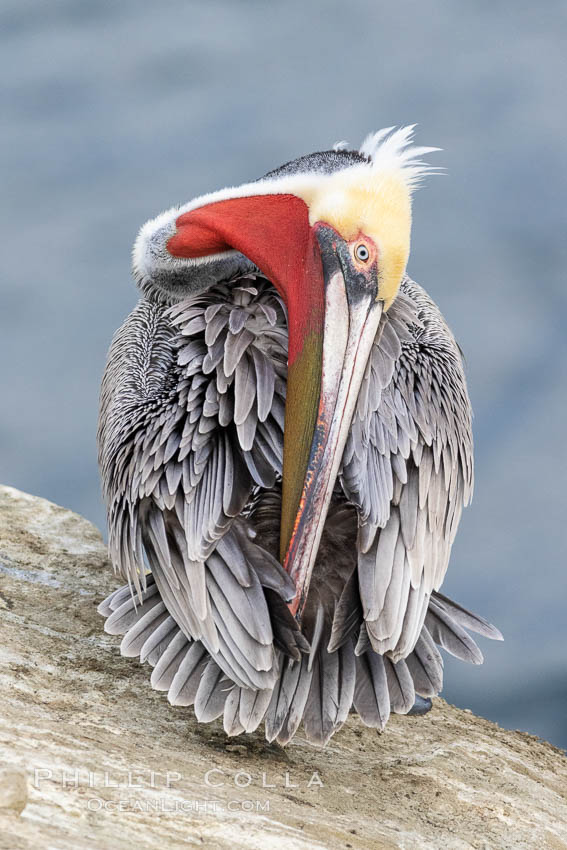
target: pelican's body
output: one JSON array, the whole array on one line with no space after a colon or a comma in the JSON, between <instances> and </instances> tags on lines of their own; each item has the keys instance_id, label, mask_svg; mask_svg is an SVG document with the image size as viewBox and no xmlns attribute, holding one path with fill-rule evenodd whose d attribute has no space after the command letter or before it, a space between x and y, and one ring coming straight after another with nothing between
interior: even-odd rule
<instances>
[{"instance_id":1,"label":"pelican's body","mask_svg":"<svg viewBox=\"0 0 567 850\"><path fill-rule=\"evenodd\" d=\"M202 722L222 715L228 735L253 730L264 720L267 739L287 743L303 721L306 737L321 745L341 726L353 705L365 723L382 729L391 710L405 713L442 689L442 661L435 644L478 664L483 656L463 627L496 638L496 629L439 594L463 505L470 499L473 480L471 414L459 350L435 303L405 275L409 244L411 189L423 171L406 131L377 134L358 152L331 151L298 159L254 184L217 193L160 216L142 229L134 254L135 272L144 296L113 339L101 393L99 450L114 566L130 581L100 606L109 632L123 634L122 652L153 664L152 686L167 691L172 704L191 705Z\"/></svg>"}]
</instances>

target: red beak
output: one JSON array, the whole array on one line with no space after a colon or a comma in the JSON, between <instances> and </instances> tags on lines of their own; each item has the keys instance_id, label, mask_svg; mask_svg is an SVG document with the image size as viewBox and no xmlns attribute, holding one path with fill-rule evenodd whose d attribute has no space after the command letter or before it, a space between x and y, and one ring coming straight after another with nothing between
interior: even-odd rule
<instances>
[{"instance_id":1,"label":"red beak","mask_svg":"<svg viewBox=\"0 0 567 850\"><path fill-rule=\"evenodd\" d=\"M168 240L168 252L177 257L198 258L234 249L242 253L260 269L279 291L287 305L289 340L282 493L282 515L280 535L280 556L283 563L295 526L318 413L321 379L324 314L324 282L320 251L309 221L308 208L304 201L292 194L251 196L220 201L183 214L176 221L177 233Z\"/></svg>"}]
</instances>

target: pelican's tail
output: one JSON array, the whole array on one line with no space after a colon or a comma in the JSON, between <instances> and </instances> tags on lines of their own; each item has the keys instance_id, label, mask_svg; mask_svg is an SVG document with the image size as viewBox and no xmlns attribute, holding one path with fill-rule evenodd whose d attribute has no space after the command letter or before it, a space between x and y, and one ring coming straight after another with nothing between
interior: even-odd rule
<instances>
[{"instance_id":1,"label":"pelican's tail","mask_svg":"<svg viewBox=\"0 0 567 850\"><path fill-rule=\"evenodd\" d=\"M374 651L357 615L341 619L339 603L332 617L327 616L322 606L318 609L299 660L277 650L278 674L273 688L254 690L236 685L217 665L201 642L187 637L167 610L150 575L141 599L133 597L127 585L113 592L97 609L106 618L105 631L122 636L121 654L128 657L138 657L152 666L151 683L155 689L167 691L169 701L174 705L193 706L199 722L209 722L223 715L224 728L228 735L252 732L264 721L266 738L286 745L296 733L302 723L307 740L323 747L345 721L350 711L354 709L366 725L382 730L392 712L406 714L415 707L418 713L424 710L424 701L440 693L443 683L443 663L439 647L467 663L482 664L482 654L469 631L490 639L502 640L500 632L485 620L438 593L432 594L424 626L414 649L408 657L395 663Z\"/></svg>"}]
</instances>

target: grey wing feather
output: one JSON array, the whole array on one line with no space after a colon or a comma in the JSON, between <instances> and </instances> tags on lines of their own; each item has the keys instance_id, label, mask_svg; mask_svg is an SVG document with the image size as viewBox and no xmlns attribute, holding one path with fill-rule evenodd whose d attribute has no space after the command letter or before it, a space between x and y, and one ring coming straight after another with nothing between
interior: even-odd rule
<instances>
[{"instance_id":1,"label":"grey wing feather","mask_svg":"<svg viewBox=\"0 0 567 850\"><path fill-rule=\"evenodd\" d=\"M459 659L480 665L483 661L482 652L467 632L442 608L432 600L425 618L425 624L435 643Z\"/></svg>"},{"instance_id":2,"label":"grey wing feather","mask_svg":"<svg viewBox=\"0 0 567 850\"><path fill-rule=\"evenodd\" d=\"M405 714L413 707L415 700L415 691L414 682L410 671L406 663L403 659L395 664L388 658L384 658L388 688L390 696L391 710L400 714Z\"/></svg>"},{"instance_id":3,"label":"grey wing feather","mask_svg":"<svg viewBox=\"0 0 567 850\"><path fill-rule=\"evenodd\" d=\"M387 677L382 656L371 651L356 657L356 682L353 699L354 706L364 723L369 726L381 730L385 727L390 715L390 700Z\"/></svg>"},{"instance_id":4,"label":"grey wing feather","mask_svg":"<svg viewBox=\"0 0 567 850\"><path fill-rule=\"evenodd\" d=\"M269 587L265 587L264 592L269 608L274 646L284 654L298 661L301 657L301 653L310 651L310 646L302 632L300 626L290 612L288 606L283 598Z\"/></svg>"},{"instance_id":5,"label":"grey wing feather","mask_svg":"<svg viewBox=\"0 0 567 850\"><path fill-rule=\"evenodd\" d=\"M482 617L469 611L457 603L438 592L433 592L432 597L434 603L445 611L461 626L480 635L493 640L503 640L503 636L499 630Z\"/></svg>"},{"instance_id":6,"label":"grey wing feather","mask_svg":"<svg viewBox=\"0 0 567 850\"><path fill-rule=\"evenodd\" d=\"M273 690L271 700L266 714L265 727L266 739L271 742L276 739L282 746L289 742L295 734L301 722L309 693L313 672L309 669L308 658L304 655L299 663L290 659L283 662L283 668Z\"/></svg>"},{"instance_id":7,"label":"grey wing feather","mask_svg":"<svg viewBox=\"0 0 567 850\"><path fill-rule=\"evenodd\" d=\"M223 712L226 699L233 684L225 675L211 658L207 664L200 678L194 702L195 715L200 722L209 722L220 716Z\"/></svg>"},{"instance_id":8,"label":"grey wing feather","mask_svg":"<svg viewBox=\"0 0 567 850\"><path fill-rule=\"evenodd\" d=\"M422 629L420 637L413 650L407 658L406 663L412 677L416 693L424 697L431 697L436 695L442 690L443 680L443 660L425 625Z\"/></svg>"},{"instance_id":9,"label":"grey wing feather","mask_svg":"<svg viewBox=\"0 0 567 850\"><path fill-rule=\"evenodd\" d=\"M334 611L331 633L327 648L328 652L332 652L341 647L360 625L363 617L357 574L355 568L346 583Z\"/></svg>"},{"instance_id":10,"label":"grey wing feather","mask_svg":"<svg viewBox=\"0 0 567 850\"><path fill-rule=\"evenodd\" d=\"M174 675L168 690L168 701L174 705L186 706L194 704L202 675L209 658L208 654L202 644L194 642L186 652Z\"/></svg>"},{"instance_id":11,"label":"grey wing feather","mask_svg":"<svg viewBox=\"0 0 567 850\"><path fill-rule=\"evenodd\" d=\"M148 612L154 607L161 603L157 588L153 582L141 595L136 601L131 594L113 611L105 622L105 631L109 634L124 634Z\"/></svg>"},{"instance_id":12,"label":"grey wing feather","mask_svg":"<svg viewBox=\"0 0 567 850\"><path fill-rule=\"evenodd\" d=\"M178 630L153 669L150 681L153 688L159 690L168 691L172 683L176 673L191 644L183 632Z\"/></svg>"},{"instance_id":13,"label":"grey wing feather","mask_svg":"<svg viewBox=\"0 0 567 850\"><path fill-rule=\"evenodd\" d=\"M258 690L257 691L235 687L226 701L224 711L224 724L225 730L231 730L228 734L236 734L235 729L249 733L255 731L264 718L272 696L272 689Z\"/></svg>"},{"instance_id":14,"label":"grey wing feather","mask_svg":"<svg viewBox=\"0 0 567 850\"><path fill-rule=\"evenodd\" d=\"M148 637L152 635L156 629L164 623L169 617L166 607L162 601L153 607L145 614L141 617L133 627L128 630L121 643L120 648L121 654L125 657L135 657L139 656L142 648Z\"/></svg>"},{"instance_id":15,"label":"grey wing feather","mask_svg":"<svg viewBox=\"0 0 567 850\"><path fill-rule=\"evenodd\" d=\"M153 667L155 666L169 645L174 636L178 632L178 627L173 617L169 616L160 624L158 628L149 635L140 650L140 659L141 663L147 662Z\"/></svg>"},{"instance_id":16,"label":"grey wing feather","mask_svg":"<svg viewBox=\"0 0 567 850\"><path fill-rule=\"evenodd\" d=\"M130 586L126 585L116 590L115 590L98 605L97 612L106 618L110 616L112 612L125 602L132 599L132 594Z\"/></svg>"},{"instance_id":17,"label":"grey wing feather","mask_svg":"<svg viewBox=\"0 0 567 850\"><path fill-rule=\"evenodd\" d=\"M223 714L223 727L227 736L233 736L238 735L244 732L244 727L240 721L239 711L240 703L240 689L235 685L229 693L225 702Z\"/></svg>"}]
</instances>

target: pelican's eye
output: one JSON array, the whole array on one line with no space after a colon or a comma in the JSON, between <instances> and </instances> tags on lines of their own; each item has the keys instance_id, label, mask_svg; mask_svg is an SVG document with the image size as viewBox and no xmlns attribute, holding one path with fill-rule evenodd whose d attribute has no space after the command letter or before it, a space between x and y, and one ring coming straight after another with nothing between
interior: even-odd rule
<instances>
[{"instance_id":1,"label":"pelican's eye","mask_svg":"<svg viewBox=\"0 0 567 850\"><path fill-rule=\"evenodd\" d=\"M370 259L370 253L366 245L362 243L360 243L355 247L354 252L355 258L360 262L365 263Z\"/></svg>"}]
</instances>

